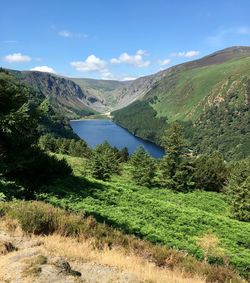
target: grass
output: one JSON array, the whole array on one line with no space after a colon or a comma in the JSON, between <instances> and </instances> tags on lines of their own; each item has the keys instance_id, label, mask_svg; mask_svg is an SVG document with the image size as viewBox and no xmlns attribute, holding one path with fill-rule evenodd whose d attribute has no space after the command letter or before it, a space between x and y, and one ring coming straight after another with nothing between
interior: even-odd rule
<instances>
[{"instance_id":1,"label":"grass","mask_svg":"<svg viewBox=\"0 0 250 283\"><path fill-rule=\"evenodd\" d=\"M27 265L23 272L24 276L28 277L29 276L35 277L40 275L38 274L40 274L42 270L41 265L43 265L47 263L47 257L46 257L42 255L39 255L27 261Z\"/></svg>"},{"instance_id":2,"label":"grass","mask_svg":"<svg viewBox=\"0 0 250 283\"><path fill-rule=\"evenodd\" d=\"M239 278L235 272L227 266L218 266L198 261L193 257L182 252L167 248L163 246L154 245L147 241L141 240L133 236L126 235L121 232L106 225L97 223L94 218L89 217L87 218L78 213L71 213L42 202L32 201L16 201L8 203L4 202L0 203L0 209L2 217L1 221L8 222L17 220L22 230L29 235L36 234L35 238L40 237L39 240L49 252L55 255L60 255L72 260L93 261L99 264L114 266L123 271L135 273L145 283L147 279L153 282L206 282L215 282L219 283L230 282L245 282ZM25 271L25 276L38 276L41 271L41 266L47 263L47 257L40 255L27 262L27 267ZM3 226L9 228L9 224ZM10 230L13 236L13 229Z\"/></svg>"},{"instance_id":3,"label":"grass","mask_svg":"<svg viewBox=\"0 0 250 283\"><path fill-rule=\"evenodd\" d=\"M148 259L121 246L97 248L93 243L96 238L85 238L83 234L77 237L63 236L58 232L48 235L23 235L20 230L20 226L16 226L16 231L11 231L11 235L17 240L21 237L22 244L27 244L31 239L42 244L35 250L32 246L32 252L36 251L40 254L25 259L19 268L22 276L21 282L32 282L36 279L33 277L39 277L38 281L43 279L45 272L43 272L44 265L47 265L47 270L51 270L48 266L51 266L53 271L57 273L60 272L60 277L70 275L80 277L81 273L72 269L71 264L74 268L86 270L83 265L91 266L94 271L96 265L99 271L104 269L103 273L94 274L91 282L97 279L101 282L103 276L105 282L107 281L105 276L110 276L110 272L105 275L105 270L113 271L113 279L108 282L117 282L118 278L126 276L125 274L131 274L136 276L133 282L140 283L205 283L205 276L200 276L191 272L186 272L176 266L170 269L157 266L153 261ZM30 253L26 246L10 256L10 255L0 257L0 274L1 282L11 282L16 279L17 272L13 272L13 261L16 262L16 258ZM5 221L11 221L5 214L5 219L0 219L1 230L8 234L8 230ZM30 208L31 203L19 203L24 210ZM79 278L79 282L85 279L86 274L82 273L84 278ZM7 267L10 274L6 273ZM46 208L52 208L48 204ZM54 265L58 270L53 269ZM10 281L4 280L7 277ZM10 203L11 207L14 204ZM40 203L43 207L44 204Z\"/></svg>"},{"instance_id":4,"label":"grass","mask_svg":"<svg viewBox=\"0 0 250 283\"><path fill-rule=\"evenodd\" d=\"M179 193L177 194L169 190L154 188L149 188L137 186L130 180L126 169L122 176L116 176L107 182L97 181L88 176L88 172L84 167L84 161L77 158L67 157L68 162L73 166L75 176L67 179L60 180L43 189L47 192L40 195L40 199L45 200L54 205L76 212L83 212L87 215L92 215L100 222L104 222L122 230L124 233L133 234L150 242L167 246L167 247L187 252L200 260L204 260L204 252L198 243L200 238L207 234L212 233L219 239L220 247L224 252L224 256L216 257L212 256L208 258L208 262L219 264L226 264L228 263L238 270L243 276L249 276L249 271L250 255L249 251L250 241L250 224L231 219L230 214L230 208L222 194L210 192L198 191L185 194Z\"/></svg>"},{"instance_id":5,"label":"grass","mask_svg":"<svg viewBox=\"0 0 250 283\"><path fill-rule=\"evenodd\" d=\"M181 120L191 120L193 121L203 112L204 100L212 91L216 89L221 82L226 85L229 78L240 79L244 76L249 75L250 57L241 59L235 59L222 64L212 65L209 66L185 70L176 74L170 79L167 77L161 81L159 89L153 90L150 94L153 98L156 94L158 97L158 102L152 106L157 112L159 116L168 117L168 121ZM167 90L163 93L161 89ZM217 93L221 94L221 90ZM226 92L226 89L222 90Z\"/></svg>"},{"instance_id":6,"label":"grass","mask_svg":"<svg viewBox=\"0 0 250 283\"><path fill-rule=\"evenodd\" d=\"M230 207L223 195L218 193L199 191L188 193L175 193L169 190L156 188L148 188L135 185L130 178L127 164L121 176L113 176L111 180L105 182L96 180L90 177L86 165L88 161L78 158L58 155L58 158L65 157L73 170L73 176L61 178L48 186L42 188L42 193L38 194L39 199L78 214L71 214L43 203L36 203L18 202L8 203L2 202L0 206L0 214L18 220L23 230L28 233L45 234L58 233L62 236L69 236L91 238L95 239L94 244L96 248L113 247L119 246L139 254L148 256L159 266L171 266L207 277L211 281L225 282L234 276L228 265L232 266L245 277L249 277L250 248L250 224L231 219ZM204 239L213 238L217 246L213 248L216 253L210 252L209 241L204 243ZM98 224L96 221L110 225ZM86 219L82 216L92 216ZM145 239L143 242L137 238ZM136 235L136 237L124 234Z\"/></svg>"}]
</instances>

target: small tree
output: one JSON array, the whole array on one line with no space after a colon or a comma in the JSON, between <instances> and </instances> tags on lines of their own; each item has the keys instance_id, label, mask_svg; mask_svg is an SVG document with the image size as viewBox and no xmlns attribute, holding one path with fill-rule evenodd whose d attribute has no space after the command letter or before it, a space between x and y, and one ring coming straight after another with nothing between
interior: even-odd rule
<instances>
[{"instance_id":1,"label":"small tree","mask_svg":"<svg viewBox=\"0 0 250 283\"><path fill-rule=\"evenodd\" d=\"M156 168L155 163L153 158L149 156L149 155L141 145L132 155L130 160L132 177L135 182L140 185L148 186L152 185L154 180L155 174L155 170Z\"/></svg>"},{"instance_id":2,"label":"small tree","mask_svg":"<svg viewBox=\"0 0 250 283\"><path fill-rule=\"evenodd\" d=\"M187 141L185 139L182 132L182 128L176 121L166 130L163 139L163 143L165 151L165 154L160 164L160 184L165 187L178 191L188 191L194 188L193 174L194 169L192 157L188 155Z\"/></svg>"},{"instance_id":3,"label":"small tree","mask_svg":"<svg viewBox=\"0 0 250 283\"><path fill-rule=\"evenodd\" d=\"M112 174L121 172L120 171L120 169L119 162L115 153L114 152L113 148L107 143L109 142L105 142L102 144L97 146L93 153L91 160L90 167L92 176L98 179L104 180L109 179Z\"/></svg>"},{"instance_id":4,"label":"small tree","mask_svg":"<svg viewBox=\"0 0 250 283\"><path fill-rule=\"evenodd\" d=\"M223 155L218 152L213 152L215 153L199 156L195 161L195 170L194 177L196 185L199 189L203 189L209 191L215 191L220 192L225 184L227 180L227 171L226 164L225 166Z\"/></svg>"},{"instance_id":5,"label":"small tree","mask_svg":"<svg viewBox=\"0 0 250 283\"><path fill-rule=\"evenodd\" d=\"M250 158L236 163L231 167L230 173L229 182L226 190L229 195L232 205L232 213L235 218L242 221L250 221Z\"/></svg>"}]
</instances>

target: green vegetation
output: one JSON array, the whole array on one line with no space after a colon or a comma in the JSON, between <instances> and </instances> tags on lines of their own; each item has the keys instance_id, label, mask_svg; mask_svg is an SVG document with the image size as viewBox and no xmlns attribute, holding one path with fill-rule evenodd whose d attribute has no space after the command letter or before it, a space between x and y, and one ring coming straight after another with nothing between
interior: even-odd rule
<instances>
[{"instance_id":1,"label":"green vegetation","mask_svg":"<svg viewBox=\"0 0 250 283\"><path fill-rule=\"evenodd\" d=\"M134 102L128 106L122 109L112 112L114 122L128 129L135 135L142 137L148 140L155 141L160 141L162 128L163 129L166 125L165 118L158 118L157 113L150 105L147 101L139 101Z\"/></svg>"},{"instance_id":2,"label":"green vegetation","mask_svg":"<svg viewBox=\"0 0 250 283\"><path fill-rule=\"evenodd\" d=\"M210 232L216 235L220 241L221 248L224 249L225 257L216 259L213 257L208 261L214 262L229 261L231 265L238 269L243 275L248 276L249 269L249 249L250 227L249 223L241 222L233 219L230 211L231 207L228 203L225 195L219 193L196 190L188 193L176 193L171 190L154 187L150 188L136 185L128 173L130 165L125 165L122 176L114 176L108 181L98 181L90 177L91 176L81 171L85 164L83 160L71 157L68 161L74 167L75 177L67 178L59 180L43 188L43 193L39 197L40 199L73 211L83 211L88 215L93 215L98 221L106 223L121 229L126 233L133 234L143 238L151 242L165 245L180 250L186 251L190 254L194 255L200 260L204 259L204 253L197 243L199 237Z\"/></svg>"},{"instance_id":3,"label":"green vegetation","mask_svg":"<svg viewBox=\"0 0 250 283\"><path fill-rule=\"evenodd\" d=\"M250 189L249 191L250 185L250 158L246 159L236 163L232 165L230 172L231 174L227 188L227 194L231 195L232 207L232 212L235 218L244 221L250 222Z\"/></svg>"},{"instance_id":4,"label":"green vegetation","mask_svg":"<svg viewBox=\"0 0 250 283\"><path fill-rule=\"evenodd\" d=\"M39 106L29 99L30 91L27 87L18 82L6 72L0 72L0 158L0 177L7 182L7 188L9 185L8 181L15 181L21 194L27 197L33 197L35 192L39 190L39 186L56 178L61 174L66 175L71 173L71 169L64 160L57 160L54 156L49 156L38 148L36 144L38 139L37 124L39 120ZM1 181L1 186L4 184ZM20 186L24 188L22 190Z\"/></svg>"},{"instance_id":5,"label":"green vegetation","mask_svg":"<svg viewBox=\"0 0 250 283\"><path fill-rule=\"evenodd\" d=\"M110 147L110 146L107 141L102 144L97 146L95 150L93 151L93 155L90 162L90 167L92 176L98 179L104 180L109 179L112 174L118 173L120 172L120 168L119 159L117 153L114 148Z\"/></svg>"},{"instance_id":6,"label":"green vegetation","mask_svg":"<svg viewBox=\"0 0 250 283\"><path fill-rule=\"evenodd\" d=\"M138 102L139 110L130 113L145 113L133 124L139 129L138 120L148 127L144 132L149 139L162 137L161 141L166 153L162 160L154 160L141 148L129 158L127 148L119 150L106 142L91 150L86 143L70 136L64 125L58 129L54 127L62 122L46 99L16 80L5 71L0 71L0 216L17 219L25 232L37 234L47 234L57 232L63 235L95 237L97 245L120 245L130 247L140 253L149 254L158 265L167 266L173 257L184 270L206 275L211 282L239 282L231 267L235 268L241 275L249 279L250 247L250 223L249 186L250 158L237 162L225 163L223 156L209 148L197 156L202 147L193 149L194 141L200 139L194 131L194 127L199 127L198 122L192 128L190 123L170 122L164 135L162 129L166 119L156 117L156 111L145 101ZM242 137L246 135L247 124L246 116L232 112L237 117L243 117ZM236 105L246 105L246 114L248 105L248 95L243 100L238 96ZM14 199L26 199L41 200L45 202L20 202ZM148 133L149 126L159 131L159 135ZM58 208L53 208L44 201L67 210L66 212ZM238 120L231 123L232 127L238 129ZM231 106L231 98L222 100ZM221 128L227 119L217 118L222 121ZM82 215L95 217L90 219L83 218ZM217 116L217 111L207 123ZM248 79L243 86L248 87ZM127 115L127 121L133 122ZM135 236L147 241L138 240ZM243 149L241 153L246 156Z\"/></svg>"},{"instance_id":7,"label":"green vegetation","mask_svg":"<svg viewBox=\"0 0 250 283\"><path fill-rule=\"evenodd\" d=\"M17 220L23 231L30 234L45 235L56 233L63 236L70 236L77 237L78 241L85 239L90 239L94 248L101 250L106 247L113 248L122 248L128 253L133 253L149 260L162 268L173 269L177 268L188 274L196 274L206 277L206 282L215 282L220 283L231 282L240 283L244 281L228 266L210 264L206 261L198 261L193 257L182 252L162 246L153 244L147 241L140 240L134 236L124 234L119 230L112 228L108 225L99 223L92 217L87 217L80 213L70 213L41 202L28 202L16 201L14 202L0 202L0 217L8 221L12 219ZM208 234L198 239L197 242L208 258L215 254L218 255L219 246L218 239L212 234ZM44 255L39 255L31 260L26 270L29 274L38 275L41 271L40 266L47 263L47 259ZM206 240L209 235L209 241Z\"/></svg>"},{"instance_id":8,"label":"green vegetation","mask_svg":"<svg viewBox=\"0 0 250 283\"><path fill-rule=\"evenodd\" d=\"M184 139L182 131L182 127L177 123L173 123L166 131L163 140L164 148L166 153L160 163L160 174L161 172L160 182L161 186L172 189L176 191L186 192L194 189L195 184L194 179L194 168L193 163L194 161L189 154L186 140Z\"/></svg>"},{"instance_id":9,"label":"green vegetation","mask_svg":"<svg viewBox=\"0 0 250 283\"><path fill-rule=\"evenodd\" d=\"M204 190L211 191L215 191L220 192L226 184L228 175L227 168L222 155L218 152L215 152L210 155L208 154L202 155L197 158L194 163L195 168L194 173L194 180L196 184L197 188L203 188Z\"/></svg>"},{"instance_id":10,"label":"green vegetation","mask_svg":"<svg viewBox=\"0 0 250 283\"><path fill-rule=\"evenodd\" d=\"M162 146L162 137L165 128L170 126L174 121L178 121L184 126L186 137L197 154L211 153L216 150L222 153L227 160L238 160L247 157L250 153L250 81L250 53L245 53L245 58L237 58L237 54L224 62L220 64L205 64L206 58L196 61L171 68L147 93L142 99L134 102L125 108L112 112L114 121L126 128L131 132L143 138L149 139ZM201 65L203 61L205 65Z\"/></svg>"},{"instance_id":11,"label":"green vegetation","mask_svg":"<svg viewBox=\"0 0 250 283\"><path fill-rule=\"evenodd\" d=\"M135 182L137 184L147 186L151 186L154 182L155 173L156 165L154 159L151 157L149 155L141 145L134 153L133 153L130 159L131 168L131 172L132 178Z\"/></svg>"},{"instance_id":12,"label":"green vegetation","mask_svg":"<svg viewBox=\"0 0 250 283\"><path fill-rule=\"evenodd\" d=\"M50 151L50 152L66 154L71 156L82 157L89 157L91 154L91 150L88 146L86 142L82 140L71 139L55 137L53 135L47 134L48 135L44 135L39 138L38 144L41 149L45 151Z\"/></svg>"}]
</instances>

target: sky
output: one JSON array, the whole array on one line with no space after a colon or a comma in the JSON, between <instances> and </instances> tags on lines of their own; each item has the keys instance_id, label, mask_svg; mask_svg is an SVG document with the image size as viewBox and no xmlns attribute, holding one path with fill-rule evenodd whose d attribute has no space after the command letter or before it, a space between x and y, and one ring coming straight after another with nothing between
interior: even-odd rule
<instances>
[{"instance_id":1,"label":"sky","mask_svg":"<svg viewBox=\"0 0 250 283\"><path fill-rule=\"evenodd\" d=\"M71 77L81 77L103 79L128 80L154 73L180 63L200 58L215 51L232 46L241 45L250 46L250 0L142 0L43 0L2 0L0 15L0 66L11 69L45 71Z\"/></svg>"}]
</instances>

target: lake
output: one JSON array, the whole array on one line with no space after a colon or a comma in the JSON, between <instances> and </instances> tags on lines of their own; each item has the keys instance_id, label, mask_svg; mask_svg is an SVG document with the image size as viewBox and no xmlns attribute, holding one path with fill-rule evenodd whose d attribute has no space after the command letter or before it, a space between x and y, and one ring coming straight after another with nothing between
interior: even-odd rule
<instances>
[{"instance_id":1,"label":"lake","mask_svg":"<svg viewBox=\"0 0 250 283\"><path fill-rule=\"evenodd\" d=\"M120 149L124 147L127 147L130 154L133 153L141 144L150 155L156 158L160 158L163 156L164 152L162 148L150 142L137 137L130 133L125 129L121 127L109 120L75 120L70 122L72 128L77 135L81 138L86 141L89 146L93 148L97 145L102 143L106 140L112 146L114 146Z\"/></svg>"}]
</instances>

